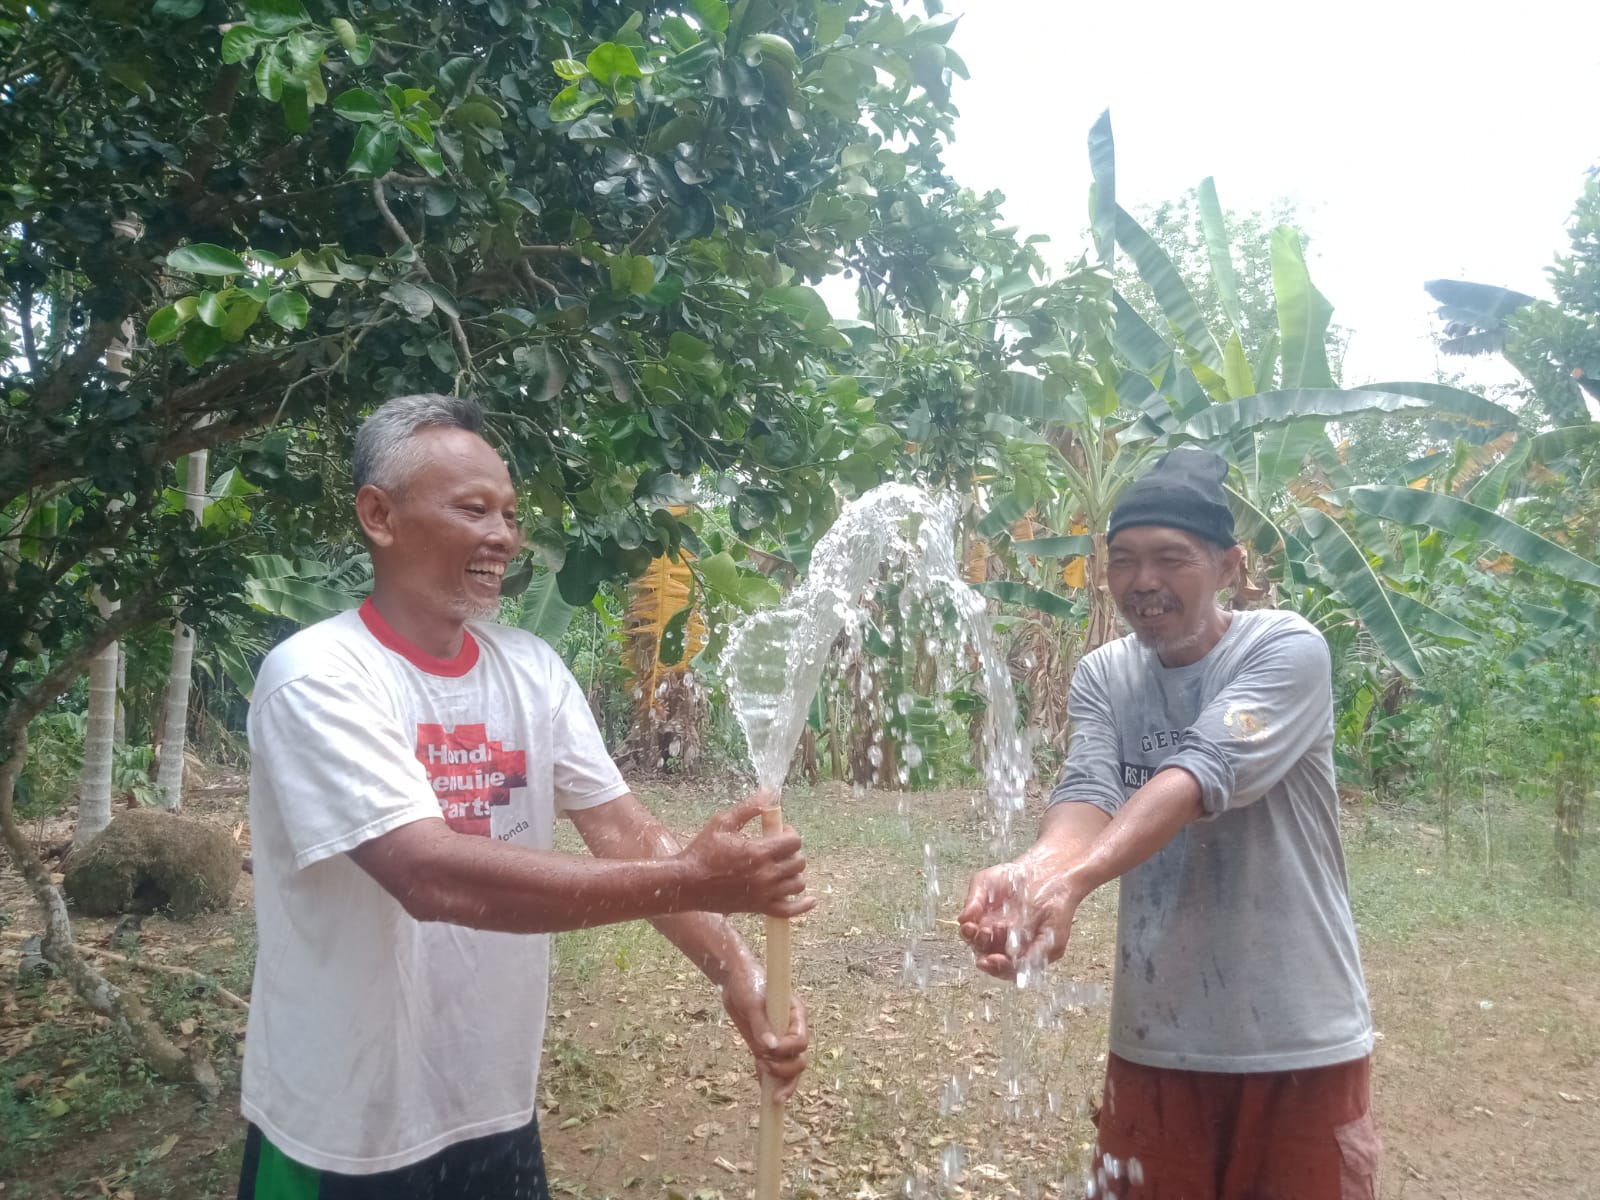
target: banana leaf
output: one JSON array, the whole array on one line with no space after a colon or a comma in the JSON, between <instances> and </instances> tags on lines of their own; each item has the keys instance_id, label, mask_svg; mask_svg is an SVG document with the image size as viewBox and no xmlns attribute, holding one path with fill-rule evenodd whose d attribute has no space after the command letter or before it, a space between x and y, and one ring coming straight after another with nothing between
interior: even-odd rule
<instances>
[{"instance_id":1,"label":"banana leaf","mask_svg":"<svg viewBox=\"0 0 1600 1200\"><path fill-rule=\"evenodd\" d=\"M1367 485L1350 489L1345 495L1353 506L1374 516L1403 524L1427 526L1465 541L1489 543L1526 565L1576 583L1600 588L1600 566L1488 509L1439 493L1387 485Z\"/></svg>"},{"instance_id":2,"label":"banana leaf","mask_svg":"<svg viewBox=\"0 0 1600 1200\"><path fill-rule=\"evenodd\" d=\"M1325 421L1318 419L1304 419L1275 426L1262 433L1254 446L1252 493L1265 502L1275 495L1301 471L1306 458L1312 456L1319 447L1327 442Z\"/></svg>"},{"instance_id":3,"label":"banana leaf","mask_svg":"<svg viewBox=\"0 0 1600 1200\"><path fill-rule=\"evenodd\" d=\"M1232 325L1235 338L1239 337L1242 326L1236 276L1232 262L1224 217L1217 194L1213 178L1208 176L1199 184L1198 195L1200 222L1207 248L1213 282L1222 306ZM1235 395L1248 394L1239 391Z\"/></svg>"},{"instance_id":4,"label":"banana leaf","mask_svg":"<svg viewBox=\"0 0 1600 1200\"><path fill-rule=\"evenodd\" d=\"M1009 529L1012 524L1026 516L1033 506L1031 502L1012 492L993 501L989 510L979 521L976 527L977 534L983 537L993 537Z\"/></svg>"},{"instance_id":5,"label":"banana leaf","mask_svg":"<svg viewBox=\"0 0 1600 1200\"><path fill-rule=\"evenodd\" d=\"M359 605L361 598L302 579L290 578L252 579L245 580L245 597L250 603L264 612L291 620L301 625L311 625Z\"/></svg>"},{"instance_id":6,"label":"banana leaf","mask_svg":"<svg viewBox=\"0 0 1600 1200\"><path fill-rule=\"evenodd\" d=\"M1282 382L1284 389L1307 388L1333 388L1334 382L1326 357L1326 339L1333 308L1312 283L1304 259L1298 231L1288 226L1280 226L1271 233L1270 252L1273 283L1282 349L1283 376Z\"/></svg>"},{"instance_id":7,"label":"banana leaf","mask_svg":"<svg viewBox=\"0 0 1600 1200\"><path fill-rule=\"evenodd\" d=\"M1449 424L1457 437L1470 430L1476 443L1518 428L1517 414L1508 409L1471 392L1445 385L1414 381L1387 381L1364 385L1362 390L1402 394L1426 401L1430 411L1426 414Z\"/></svg>"},{"instance_id":8,"label":"banana leaf","mask_svg":"<svg viewBox=\"0 0 1600 1200\"><path fill-rule=\"evenodd\" d=\"M1408 628L1421 630L1441 640L1464 645L1478 641L1478 635L1464 625L1427 604L1404 593L1391 590L1389 594L1390 601L1396 613Z\"/></svg>"},{"instance_id":9,"label":"banana leaf","mask_svg":"<svg viewBox=\"0 0 1600 1200\"><path fill-rule=\"evenodd\" d=\"M1007 603L1018 604L1048 615L1071 621L1079 620L1080 614L1077 607L1070 599L1046 590L1015 581L988 581L971 585L981 595Z\"/></svg>"},{"instance_id":10,"label":"banana leaf","mask_svg":"<svg viewBox=\"0 0 1600 1200\"><path fill-rule=\"evenodd\" d=\"M1087 404L1080 395L1072 394L1057 398L1047 395L1042 379L1025 371L1009 370L1006 374L1005 390L998 398L997 410L1000 414L1032 425L1036 428L1048 423L1063 424L1085 423L1089 420Z\"/></svg>"},{"instance_id":11,"label":"banana leaf","mask_svg":"<svg viewBox=\"0 0 1600 1200\"><path fill-rule=\"evenodd\" d=\"M1392 601L1394 595L1374 573L1365 555L1339 523L1318 510L1307 508L1299 510L1299 515L1325 577L1357 615L1385 658L1408 678L1419 679L1425 673L1416 648Z\"/></svg>"},{"instance_id":12,"label":"banana leaf","mask_svg":"<svg viewBox=\"0 0 1600 1200\"><path fill-rule=\"evenodd\" d=\"M1260 393L1238 399L1232 404L1213 406L1186 421L1184 434L1198 440L1207 440L1229 434L1242 427L1258 428L1306 418L1335 419L1368 412L1416 412L1422 415L1441 411L1427 400L1400 390L1312 388L1300 388Z\"/></svg>"},{"instance_id":13,"label":"banana leaf","mask_svg":"<svg viewBox=\"0 0 1600 1200\"><path fill-rule=\"evenodd\" d=\"M539 637L552 646L558 645L565 633L576 610L560 596L557 572L545 571L535 574L521 596L521 603L516 623L518 627Z\"/></svg>"},{"instance_id":14,"label":"banana leaf","mask_svg":"<svg viewBox=\"0 0 1600 1200\"><path fill-rule=\"evenodd\" d=\"M1034 557L1053 558L1070 558L1087 556L1094 552L1094 540L1091 535L1078 534L1044 537L1015 542L1014 547L1017 551Z\"/></svg>"},{"instance_id":15,"label":"banana leaf","mask_svg":"<svg viewBox=\"0 0 1600 1200\"><path fill-rule=\"evenodd\" d=\"M1161 310L1185 342L1213 372L1220 376L1224 367L1222 354L1193 297L1166 251L1119 205L1116 209L1116 239L1133 259L1140 275L1150 287Z\"/></svg>"},{"instance_id":16,"label":"banana leaf","mask_svg":"<svg viewBox=\"0 0 1600 1200\"><path fill-rule=\"evenodd\" d=\"M1109 272L1114 266L1116 231L1115 155L1113 134L1109 110L1102 112L1090 131L1088 145L1092 179L1092 232L1098 257Z\"/></svg>"}]
</instances>

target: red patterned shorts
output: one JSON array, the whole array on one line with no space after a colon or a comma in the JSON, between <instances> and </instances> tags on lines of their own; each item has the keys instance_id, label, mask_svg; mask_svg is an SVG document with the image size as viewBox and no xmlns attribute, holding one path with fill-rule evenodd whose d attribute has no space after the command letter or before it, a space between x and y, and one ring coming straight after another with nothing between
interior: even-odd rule
<instances>
[{"instance_id":1,"label":"red patterned shorts","mask_svg":"<svg viewBox=\"0 0 1600 1200\"><path fill-rule=\"evenodd\" d=\"M1375 1200L1381 1141L1370 1111L1370 1058L1293 1072L1244 1074L1187 1071L1140 1066L1111 1054L1108 1061L1104 1103L1096 1118L1099 1142L1086 1191L1091 1200Z\"/></svg>"}]
</instances>

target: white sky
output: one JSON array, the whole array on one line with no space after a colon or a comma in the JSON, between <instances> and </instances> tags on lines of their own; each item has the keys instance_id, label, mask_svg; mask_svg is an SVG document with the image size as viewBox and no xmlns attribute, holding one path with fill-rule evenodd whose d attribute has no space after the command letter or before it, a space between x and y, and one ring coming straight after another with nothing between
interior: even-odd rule
<instances>
[{"instance_id":1,"label":"white sky","mask_svg":"<svg viewBox=\"0 0 1600 1200\"><path fill-rule=\"evenodd\" d=\"M1225 208L1266 209L1277 196L1294 200L1309 237L1312 277L1352 336L1344 383L1431 378L1438 358L1429 340L1434 308L1420 284L1428 278L1460 277L1548 296L1544 270L1567 244L1565 227L1588 167L1600 160L1600 6L1595 0L1348 1L1334 6L1245 0L947 0L949 12L965 12L950 43L971 69L953 92L961 117L946 162L962 185L1005 192L1007 220L1054 239L1042 249L1053 262L1074 259L1084 246L1089 175L1085 138L1100 110L1110 108L1116 141L1118 200L1130 210L1175 197L1210 174ZM1496 359L1472 371L1483 383L1515 376Z\"/></svg>"}]
</instances>

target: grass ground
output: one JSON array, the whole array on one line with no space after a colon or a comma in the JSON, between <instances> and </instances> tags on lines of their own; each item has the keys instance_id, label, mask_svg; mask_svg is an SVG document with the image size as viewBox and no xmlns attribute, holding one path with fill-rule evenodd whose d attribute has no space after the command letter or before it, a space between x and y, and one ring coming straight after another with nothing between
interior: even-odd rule
<instances>
[{"instance_id":1,"label":"grass ground","mask_svg":"<svg viewBox=\"0 0 1600 1200\"><path fill-rule=\"evenodd\" d=\"M1072 1196L1092 1133L1087 1114L1102 1072L1115 896L1094 896L1081 916L1070 955L1045 986L1019 991L972 973L950 925L971 872L994 854L981 816L965 793L863 794L827 787L788 794L784 812L806 835L812 885L824 902L796 931L797 986L810 1004L814 1064L789 1112L788 1197ZM1392 1198L1600 1197L1600 914L1600 885L1587 881L1574 900L1558 899L1544 868L1540 816L1496 811L1484 846L1458 828L1447 857L1440 832L1408 813L1354 808L1345 833L1355 906L1380 1037L1375 1073L1376 1105L1387 1143L1382 1195ZM558 1197L735 1200L751 1190L756 1086L743 1049L710 989L647 927L623 926L558 937L541 1118ZM170 1032L206 1044L230 1088L215 1106L151 1079L55 980L17 982L18 941L33 917L9 870L0 877L0 980L0 1198L230 1197L241 1147L235 1088L244 1017L204 985L141 971L137 977ZM253 942L247 875L230 911L187 924L147 919L134 957L195 967L231 990L247 994ZM681 787L645 796L675 828L693 829L729 791ZM225 789L191 806L204 818L236 823L240 800ZM112 923L82 921L80 942L104 946ZM1600 849L1591 838L1586 881L1600 879Z\"/></svg>"}]
</instances>

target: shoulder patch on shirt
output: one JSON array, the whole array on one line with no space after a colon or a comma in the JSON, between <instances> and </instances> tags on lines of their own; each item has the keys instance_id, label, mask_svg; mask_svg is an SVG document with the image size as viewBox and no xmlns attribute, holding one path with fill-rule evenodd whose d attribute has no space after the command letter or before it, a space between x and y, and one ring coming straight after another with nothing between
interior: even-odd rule
<instances>
[{"instance_id":1,"label":"shoulder patch on shirt","mask_svg":"<svg viewBox=\"0 0 1600 1200\"><path fill-rule=\"evenodd\" d=\"M1229 706L1224 714L1222 724L1229 729L1235 741L1253 742L1262 740L1268 735L1269 729L1264 719L1257 715L1255 711L1242 705Z\"/></svg>"}]
</instances>

